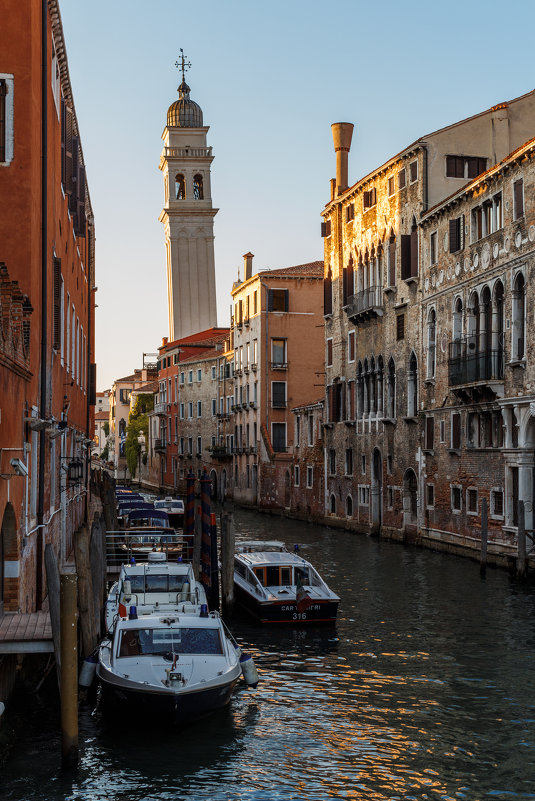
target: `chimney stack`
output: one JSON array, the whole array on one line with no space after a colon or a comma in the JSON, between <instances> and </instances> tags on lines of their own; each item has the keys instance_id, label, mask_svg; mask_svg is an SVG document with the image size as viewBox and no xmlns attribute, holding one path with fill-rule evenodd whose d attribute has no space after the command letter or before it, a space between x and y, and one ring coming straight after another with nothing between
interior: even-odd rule
<instances>
[{"instance_id":1,"label":"chimney stack","mask_svg":"<svg viewBox=\"0 0 535 801\"><path fill-rule=\"evenodd\" d=\"M255 255L249 252L243 256L244 260L244 281L246 281L252 277L252 262Z\"/></svg>"},{"instance_id":2,"label":"chimney stack","mask_svg":"<svg viewBox=\"0 0 535 801\"><path fill-rule=\"evenodd\" d=\"M351 145L352 136L354 127L353 123L341 122L331 124L336 158L336 189L338 195L344 192L348 187L348 155Z\"/></svg>"}]
</instances>

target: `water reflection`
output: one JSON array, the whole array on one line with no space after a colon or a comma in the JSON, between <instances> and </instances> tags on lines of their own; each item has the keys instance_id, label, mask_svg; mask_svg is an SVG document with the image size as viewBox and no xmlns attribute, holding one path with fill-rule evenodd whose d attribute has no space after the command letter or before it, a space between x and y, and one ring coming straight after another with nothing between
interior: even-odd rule
<instances>
[{"instance_id":1,"label":"water reflection","mask_svg":"<svg viewBox=\"0 0 535 801\"><path fill-rule=\"evenodd\" d=\"M505 573L491 571L481 581L477 565L463 560L305 524L240 512L236 520L238 538L280 538L291 548L297 541L304 557L312 561L342 600L336 627L299 629L259 627L237 614L230 627L244 649L252 653L262 678L257 690L239 689L229 710L178 734L110 723L98 704L84 707L81 714L82 755L78 772L69 778L59 770L58 720L47 709L35 711L0 778L0 798L93 801L178 801L204 798L214 801L368 799L449 799L535 798L535 681L532 666L535 637L535 596L531 587L513 583Z\"/></svg>"}]
</instances>

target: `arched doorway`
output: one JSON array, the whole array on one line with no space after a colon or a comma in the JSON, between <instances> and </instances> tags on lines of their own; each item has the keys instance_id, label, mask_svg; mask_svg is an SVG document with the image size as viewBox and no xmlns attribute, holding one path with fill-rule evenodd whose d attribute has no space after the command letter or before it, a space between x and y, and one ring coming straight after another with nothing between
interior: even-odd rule
<instances>
[{"instance_id":1,"label":"arched doorway","mask_svg":"<svg viewBox=\"0 0 535 801\"><path fill-rule=\"evenodd\" d=\"M418 493L418 487L416 475L412 467L405 472L403 483L403 528L416 527L417 523Z\"/></svg>"},{"instance_id":2,"label":"arched doorway","mask_svg":"<svg viewBox=\"0 0 535 801\"><path fill-rule=\"evenodd\" d=\"M218 482L216 470L212 469L210 473L211 487L211 498L214 500L219 500L217 492L218 486Z\"/></svg>"},{"instance_id":3,"label":"arched doorway","mask_svg":"<svg viewBox=\"0 0 535 801\"><path fill-rule=\"evenodd\" d=\"M374 528L380 527L382 523L382 459L380 450L376 447L373 452L372 467L371 502L371 522Z\"/></svg>"},{"instance_id":4,"label":"arched doorway","mask_svg":"<svg viewBox=\"0 0 535 801\"><path fill-rule=\"evenodd\" d=\"M5 508L0 533L0 615L4 610L5 583L6 565L11 561L16 561L17 557L16 516L12 504L8 503Z\"/></svg>"}]
</instances>

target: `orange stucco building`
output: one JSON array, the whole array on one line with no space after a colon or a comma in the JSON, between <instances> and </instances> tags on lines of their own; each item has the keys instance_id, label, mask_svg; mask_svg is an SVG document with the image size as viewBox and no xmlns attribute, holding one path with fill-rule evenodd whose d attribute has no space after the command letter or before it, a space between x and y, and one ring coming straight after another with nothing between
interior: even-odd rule
<instances>
[{"instance_id":1,"label":"orange stucco building","mask_svg":"<svg viewBox=\"0 0 535 801\"><path fill-rule=\"evenodd\" d=\"M94 230L92 210L86 180L84 159L67 65L66 50L57 0L25 0L24 4L11 2L0 27L0 516L0 613L39 611L46 593L44 550L51 543L61 566L72 551L72 534L86 517L90 443L94 433L95 376L94 353Z\"/></svg>"}]
</instances>

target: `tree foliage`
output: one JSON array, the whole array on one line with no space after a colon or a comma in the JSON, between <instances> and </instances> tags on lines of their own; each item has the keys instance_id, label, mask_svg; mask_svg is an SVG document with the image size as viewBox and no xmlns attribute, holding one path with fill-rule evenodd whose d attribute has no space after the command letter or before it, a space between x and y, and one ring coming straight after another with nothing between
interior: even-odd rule
<instances>
[{"instance_id":1,"label":"tree foliage","mask_svg":"<svg viewBox=\"0 0 535 801\"><path fill-rule=\"evenodd\" d=\"M143 393L138 395L132 409L129 414L125 447L125 451L128 469L132 477L136 477L140 451L140 443L137 439L142 432L148 444L148 428L149 422L148 413L153 410L154 400L154 395L149 393Z\"/></svg>"}]
</instances>

